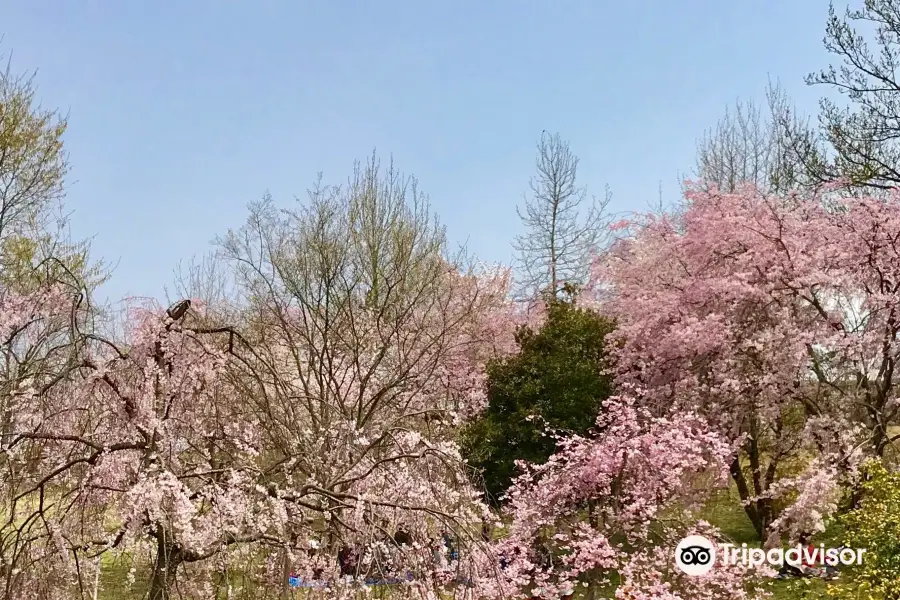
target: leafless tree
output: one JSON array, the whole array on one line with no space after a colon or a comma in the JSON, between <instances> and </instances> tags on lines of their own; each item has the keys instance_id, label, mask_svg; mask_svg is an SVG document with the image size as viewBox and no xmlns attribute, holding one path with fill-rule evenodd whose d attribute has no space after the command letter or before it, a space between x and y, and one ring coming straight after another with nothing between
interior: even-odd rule
<instances>
[{"instance_id":1,"label":"leafless tree","mask_svg":"<svg viewBox=\"0 0 900 600\"><path fill-rule=\"evenodd\" d=\"M171 290L166 289L167 300L170 304L181 298L188 298L198 301L198 307L203 309L194 313L194 318L208 327L224 326L240 328L245 319L246 302L242 299L226 255L218 248L184 263L179 263L174 272L174 282Z\"/></svg>"},{"instance_id":2,"label":"leafless tree","mask_svg":"<svg viewBox=\"0 0 900 600\"><path fill-rule=\"evenodd\" d=\"M452 423L470 386L469 374L462 368L479 343L477 319L505 298L506 288L489 289L465 266L464 257L448 254L444 229L430 213L427 198L418 191L415 180L401 175L392 166L383 171L375 157L365 165L358 165L347 186L316 185L298 210L278 210L269 197L252 207L246 226L218 240L222 255L233 266L235 283L246 303L243 338L252 349L234 380L265 421L271 484L282 496L296 500L298 526L325 542L325 550L333 552L345 545L369 546L402 528L423 538L438 537L445 528L475 543L479 538L480 518L465 519L466 503L455 501L444 492L466 484L465 466L442 445L452 437ZM391 471L423 480L417 498L388 494L395 476Z\"/></svg>"},{"instance_id":3,"label":"leafless tree","mask_svg":"<svg viewBox=\"0 0 900 600\"><path fill-rule=\"evenodd\" d=\"M808 186L811 182L792 142L799 134L809 130L804 121L797 116L780 84L770 82L766 90L767 106L762 108L752 101L737 100L733 108L729 107L713 129L708 130L698 142L695 174L701 187L713 186L725 192L732 192L741 184L751 184L766 192L781 193Z\"/></svg>"},{"instance_id":4,"label":"leafless tree","mask_svg":"<svg viewBox=\"0 0 900 600\"><path fill-rule=\"evenodd\" d=\"M607 215L605 214L612 196L608 188L603 199L599 201L594 197L588 204L586 189L577 185L577 172L579 160L570 149L569 143L556 134L544 132L537 146L536 175L530 182L531 195L526 195L524 211L516 209L526 229L525 233L517 236L513 244L516 252L520 278L518 293L525 298L544 292L556 295L565 283L581 285L586 282L592 255L605 240Z\"/></svg>"}]
</instances>

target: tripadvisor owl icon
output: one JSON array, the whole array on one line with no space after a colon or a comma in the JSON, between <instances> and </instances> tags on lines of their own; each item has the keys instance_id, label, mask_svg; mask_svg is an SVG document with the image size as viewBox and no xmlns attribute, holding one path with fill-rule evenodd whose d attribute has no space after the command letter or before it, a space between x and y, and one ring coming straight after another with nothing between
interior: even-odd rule
<instances>
[{"instance_id":1,"label":"tripadvisor owl icon","mask_svg":"<svg viewBox=\"0 0 900 600\"><path fill-rule=\"evenodd\" d=\"M709 572L715 564L716 550L714 544L704 536L692 535L681 540L675 550L675 558L676 564L681 571L688 575L695 576L703 575Z\"/></svg>"}]
</instances>

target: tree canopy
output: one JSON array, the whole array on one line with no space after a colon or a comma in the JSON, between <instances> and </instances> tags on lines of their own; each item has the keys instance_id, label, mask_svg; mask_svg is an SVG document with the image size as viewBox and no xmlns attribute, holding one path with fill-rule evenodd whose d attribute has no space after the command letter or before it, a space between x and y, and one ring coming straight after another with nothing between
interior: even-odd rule
<instances>
[{"instance_id":1,"label":"tree canopy","mask_svg":"<svg viewBox=\"0 0 900 600\"><path fill-rule=\"evenodd\" d=\"M509 486L517 473L516 461L542 464L554 453L559 435L585 434L593 427L602 404L612 393L612 380L604 372L607 367L606 337L613 328L612 322L593 311L576 305L576 294L571 293L568 297L548 300L543 321L539 327L523 326L516 334L517 354L489 363L487 367L487 409L464 431L464 449L471 465L479 470L489 497L496 502Z\"/></svg>"}]
</instances>

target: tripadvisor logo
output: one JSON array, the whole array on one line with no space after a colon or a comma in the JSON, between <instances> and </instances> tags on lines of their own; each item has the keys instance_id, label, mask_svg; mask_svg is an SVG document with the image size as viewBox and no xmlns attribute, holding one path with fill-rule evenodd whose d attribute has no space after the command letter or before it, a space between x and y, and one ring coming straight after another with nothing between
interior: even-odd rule
<instances>
[{"instance_id":1,"label":"tripadvisor logo","mask_svg":"<svg viewBox=\"0 0 900 600\"><path fill-rule=\"evenodd\" d=\"M682 539L675 550L675 561L678 568L687 575L696 576L705 575L714 567L718 553L720 564L729 565L741 564L750 567L759 567L765 564L774 567L781 567L786 564L796 568L819 566L860 565L866 549L830 548L798 545L789 549L775 548L766 551L760 548L748 548L746 543L737 548L734 544L722 544L718 547L707 538L697 535L692 535Z\"/></svg>"},{"instance_id":2,"label":"tripadvisor logo","mask_svg":"<svg viewBox=\"0 0 900 600\"><path fill-rule=\"evenodd\" d=\"M675 553L676 564L680 570L689 575L694 576L704 575L710 571L715 564L716 550L715 545L706 538L698 535L692 535L683 539L676 548Z\"/></svg>"}]
</instances>

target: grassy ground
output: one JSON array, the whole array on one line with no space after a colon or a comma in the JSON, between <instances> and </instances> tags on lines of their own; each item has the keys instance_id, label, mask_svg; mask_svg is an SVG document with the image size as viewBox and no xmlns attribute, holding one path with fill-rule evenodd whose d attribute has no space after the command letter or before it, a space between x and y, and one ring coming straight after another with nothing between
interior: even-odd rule
<instances>
[{"instance_id":1,"label":"grassy ground","mask_svg":"<svg viewBox=\"0 0 900 600\"><path fill-rule=\"evenodd\" d=\"M760 547L752 524L741 506L736 490L732 489L717 496L704 512L703 517L720 528L724 535L737 544L747 543L750 547ZM770 589L775 600L819 600L826 597L826 582L819 579L795 579L771 580ZM827 547L840 545L840 531L829 530L812 540L817 543L825 543Z\"/></svg>"}]
</instances>

